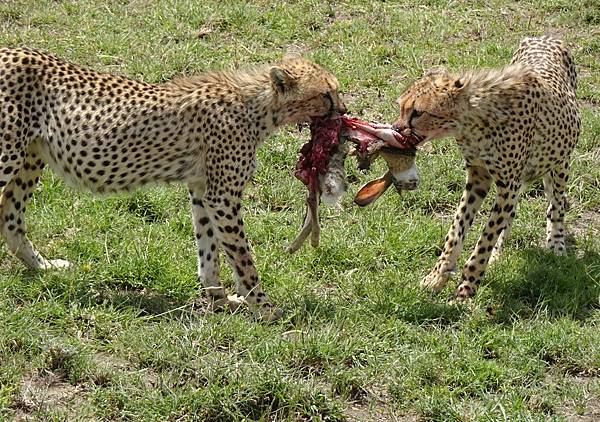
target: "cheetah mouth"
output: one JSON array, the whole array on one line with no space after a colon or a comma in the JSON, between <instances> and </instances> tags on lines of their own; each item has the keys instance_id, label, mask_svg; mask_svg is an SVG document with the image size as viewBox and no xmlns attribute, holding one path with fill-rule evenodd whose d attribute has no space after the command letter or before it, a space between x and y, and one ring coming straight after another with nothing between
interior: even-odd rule
<instances>
[{"instance_id":1,"label":"cheetah mouth","mask_svg":"<svg viewBox=\"0 0 600 422\"><path fill-rule=\"evenodd\" d=\"M322 121L322 120L337 119L343 116L344 114L339 111L334 109L330 109L328 112L323 115L318 116L314 115L309 117L307 122L305 123L312 123Z\"/></svg>"},{"instance_id":2,"label":"cheetah mouth","mask_svg":"<svg viewBox=\"0 0 600 422\"><path fill-rule=\"evenodd\" d=\"M402 191L409 190L414 190L418 189L419 185L419 180L413 181L399 181L393 180L393 184L395 188L398 193L402 193Z\"/></svg>"},{"instance_id":3,"label":"cheetah mouth","mask_svg":"<svg viewBox=\"0 0 600 422\"><path fill-rule=\"evenodd\" d=\"M411 143L413 147L417 147L431 139L428 136L424 135L420 135L416 133L413 131L410 136L412 142Z\"/></svg>"}]
</instances>

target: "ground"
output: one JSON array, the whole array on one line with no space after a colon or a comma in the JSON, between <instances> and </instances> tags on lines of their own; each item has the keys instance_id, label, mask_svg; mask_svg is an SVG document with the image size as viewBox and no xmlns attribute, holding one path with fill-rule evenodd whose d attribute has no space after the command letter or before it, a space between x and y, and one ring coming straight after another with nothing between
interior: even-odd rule
<instances>
[{"instance_id":1,"label":"ground","mask_svg":"<svg viewBox=\"0 0 600 422\"><path fill-rule=\"evenodd\" d=\"M593 0L548 0L516 3L500 0L489 2L258 2L60 1L22 1L0 3L0 45L30 45L100 70L119 72L150 82L160 82L177 75L279 58L287 50L301 50L337 75L347 94L347 104L355 116L390 123L397 114L395 99L425 69L438 64L454 70L470 66L495 66L507 63L521 38L528 35L559 34L571 43L579 72L583 127L569 186L569 255L558 258L543 251L546 203L540 180L526 190L504 255L488 272L476 299L465 305L448 305L449 287L437 296L419 290L419 281L434 264L464 183L463 159L452 140L443 140L417 158L422 180L420 190L399 195L390 191L370 208L358 209L351 201L360 184L384 169L380 166L364 176L348 163L352 188L338 213L324 209L321 245L316 251L306 246L291 257L284 250L302 223L304 187L291 176L298 150L308 135L292 127L269 139L259 154L260 167L245 198L246 224L262 281L273 300L287 312L282 323L269 325L253 322L247 314L207 314L197 295L193 234L184 186L155 187L127 195L96 198L70 189L47 171L28 211L31 238L49 258L66 258L78 264L74 272L41 274L30 272L0 247L0 418L27 420L298 420L480 420L517 419L590 421L600 419L600 63L600 6ZM464 249L472 248L483 217L478 217ZM489 213L490 200L481 212Z\"/></svg>"}]
</instances>

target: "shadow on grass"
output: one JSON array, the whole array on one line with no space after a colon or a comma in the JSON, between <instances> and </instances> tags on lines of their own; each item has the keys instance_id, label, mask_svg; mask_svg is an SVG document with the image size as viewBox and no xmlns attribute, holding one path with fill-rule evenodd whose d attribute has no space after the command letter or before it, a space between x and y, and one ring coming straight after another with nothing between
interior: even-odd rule
<instances>
[{"instance_id":1,"label":"shadow on grass","mask_svg":"<svg viewBox=\"0 0 600 422\"><path fill-rule=\"evenodd\" d=\"M501 323L510 323L515 317L528 318L538 315L550 320L566 317L581 320L588 318L595 310L600 309L600 254L590 251L579 257L573 254L560 257L541 248L527 248L515 254L519 259L503 264L510 267L510 271L502 271L488 287L494 302L502 304L501 309L495 314L494 321ZM471 311L469 304L449 304L443 295L433 295L422 292L417 293L413 292L405 295L403 302L399 303L393 311L383 304L375 307L374 313L388 313L398 319L415 324L432 324L438 326L450 326L460 320ZM451 281L458 282L458 276Z\"/></svg>"},{"instance_id":2,"label":"shadow on grass","mask_svg":"<svg viewBox=\"0 0 600 422\"><path fill-rule=\"evenodd\" d=\"M434 299L430 298L422 298L422 302L412 304L407 307L403 307L397 306L394 315L396 318L412 324L416 324L421 325L426 324L441 327L448 327L453 325L464 317L469 311L468 307L461 304L449 304L444 296Z\"/></svg>"},{"instance_id":3,"label":"shadow on grass","mask_svg":"<svg viewBox=\"0 0 600 422\"><path fill-rule=\"evenodd\" d=\"M504 264L511 265L511 270L503 272L490 287L493 291L499 302L503 303L502 312L497 315L499 321L512 319L516 315L525 318L538 314L543 314L546 318L554 319L567 316L580 320L586 319L596 309L600 308L600 255L589 251L579 258L573 254L559 257L541 248L530 248L519 251L516 255L519 259L514 263Z\"/></svg>"},{"instance_id":4,"label":"shadow on grass","mask_svg":"<svg viewBox=\"0 0 600 422\"><path fill-rule=\"evenodd\" d=\"M176 318L188 313L195 307L195 303L188 302L170 297L168 295L156 292L149 289L125 290L121 289L110 289L92 297L83 295L81 299L82 304L91 305L100 304L118 309L130 308L139 311L139 316L157 316L168 315L172 318Z\"/></svg>"},{"instance_id":5,"label":"shadow on grass","mask_svg":"<svg viewBox=\"0 0 600 422\"><path fill-rule=\"evenodd\" d=\"M28 270L23 270L18 277L19 283L14 285L13 295L21 301L40 300L48 300L57 301L67 306L76 303L83 307L96 307L101 306L113 309L124 310L135 313L138 317L163 316L170 318L176 318L191 314L204 315L208 306L207 301L202 298L192 298L170 295L141 285L119 282L99 282L91 279L92 277L80 277L75 273L57 271L46 273Z\"/></svg>"},{"instance_id":6,"label":"shadow on grass","mask_svg":"<svg viewBox=\"0 0 600 422\"><path fill-rule=\"evenodd\" d=\"M595 310L600 308L600 254L588 252L579 257L572 254L560 257L539 248L528 248L514 253L498 264L493 278L487 286L487 293L493 302L501 304L496 311L493 321L500 323L509 323L516 318L529 318L539 315L552 319L568 316L580 320L586 319ZM288 306L284 313L291 316L292 324L314 320L355 319L369 314L397 319L413 324L429 324L439 326L452 326L470 312L470 306L448 304L444 295L431 295L414 286L389 285L387 289L364 292L364 302L358 297L344 299L334 295L327 298L307 292ZM188 318L204 317L208 306L206 300L199 298L176 297L137 285L119 283L108 286L101 282L94 283L87 277L69 277L59 272L43 277L39 273L26 271L20 274L21 287L16 286L13 294L23 300L35 299L25 297L23 286L39 284L36 297L40 294L55 298L60 297L62 302L76 302L86 307L101 305L117 309L132 311L141 317Z\"/></svg>"},{"instance_id":7,"label":"shadow on grass","mask_svg":"<svg viewBox=\"0 0 600 422\"><path fill-rule=\"evenodd\" d=\"M417 325L451 326L461 319L469 310L467 306L457 305L447 303L446 298L441 296L435 296L425 292L421 292L418 288L410 288L404 289L398 288L393 291L386 291L390 295L380 294L375 291L365 297L363 303L357 303L361 299L354 298L349 301L336 297L324 298L317 295L307 295L302 297L294 303L292 308L288 308L284 311L291 314L291 325L306 324L310 321L358 321L362 324L365 318L371 316L379 321L381 317L398 320Z\"/></svg>"}]
</instances>

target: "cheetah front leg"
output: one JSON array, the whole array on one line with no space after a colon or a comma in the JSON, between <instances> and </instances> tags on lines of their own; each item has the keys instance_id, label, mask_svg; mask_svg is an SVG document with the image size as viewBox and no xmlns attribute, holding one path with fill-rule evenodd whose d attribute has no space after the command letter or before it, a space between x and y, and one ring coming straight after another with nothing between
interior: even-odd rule
<instances>
[{"instance_id":1,"label":"cheetah front leg","mask_svg":"<svg viewBox=\"0 0 600 422\"><path fill-rule=\"evenodd\" d=\"M189 190L192 209L193 224L198 252L198 278L202 282L204 291L211 303L211 307L215 310L225 308L232 310L237 309L241 302L232 296L228 296L220 280L220 268L219 245L218 239L216 233L216 229L212 224L204 207L201 198L204 190L199 186L191 187Z\"/></svg>"},{"instance_id":2,"label":"cheetah front leg","mask_svg":"<svg viewBox=\"0 0 600 422\"><path fill-rule=\"evenodd\" d=\"M274 321L282 317L282 310L274 307L266 294L260 286L258 274L251 255L245 234L243 221L240 214L241 205L239 201L232 200L229 204L225 202L214 203L208 210L212 222L215 226L220 240L229 263L233 270L234 276L237 282L237 294L243 297L256 316L263 320Z\"/></svg>"},{"instance_id":3,"label":"cheetah front leg","mask_svg":"<svg viewBox=\"0 0 600 422\"><path fill-rule=\"evenodd\" d=\"M496 200L488 221L481 234L474 250L464 266L461 281L454 293L457 299L462 300L474 296L477 288L480 284L490 259L490 257L499 237L503 232L508 233L508 229L511 225L516 213L516 205L518 201L521 184L515 181L507 183L496 181L497 189Z\"/></svg>"},{"instance_id":4,"label":"cheetah front leg","mask_svg":"<svg viewBox=\"0 0 600 422\"><path fill-rule=\"evenodd\" d=\"M203 280L209 294L218 301L225 302L231 306L237 306L236 300L226 294L220 283L218 275L218 246L221 245L233 270L237 283L237 292L257 316L264 320L272 321L280 318L282 314L281 310L273 306L259 284L258 274L251 257L244 231L243 221L240 214L241 210L241 204L239 198L230 197L220 200L208 195L201 199L203 192L195 192L190 188L194 213L194 224L197 229L196 235L198 242L200 260L199 265L200 276Z\"/></svg>"},{"instance_id":5,"label":"cheetah front leg","mask_svg":"<svg viewBox=\"0 0 600 422\"><path fill-rule=\"evenodd\" d=\"M504 250L506 242L510 234L512 227L513 220L508 221L506 226L499 235L496 244L493 249L489 260L488 265L492 264L498 260L502 254ZM517 197L520 198L523 189L523 185L521 185L521 189L519 192ZM515 205L515 214L518 209L518 201Z\"/></svg>"},{"instance_id":6,"label":"cheetah front leg","mask_svg":"<svg viewBox=\"0 0 600 422\"><path fill-rule=\"evenodd\" d=\"M59 259L55 260L46 260L34 247L26 235L25 214L27 204L39 180L44 163L30 150L23 164L14 177L5 187L0 198L0 220L2 224L2 233L9 249L16 256L30 269L41 270L70 267L71 265L68 261Z\"/></svg>"},{"instance_id":7,"label":"cheetah front leg","mask_svg":"<svg viewBox=\"0 0 600 422\"><path fill-rule=\"evenodd\" d=\"M510 223L499 235L496 244L493 249L489 260L488 265L493 263L497 261L503 253L507 238L509 237L512 226Z\"/></svg>"},{"instance_id":8,"label":"cheetah front leg","mask_svg":"<svg viewBox=\"0 0 600 422\"><path fill-rule=\"evenodd\" d=\"M564 162L562 168L554 169L547 173L544 177L544 185L545 195L549 203L547 211L546 240L546 247L557 255L563 255L566 251L565 240L564 219L566 211L566 202L565 187L567 182L569 171L569 166L568 162Z\"/></svg>"},{"instance_id":9,"label":"cheetah front leg","mask_svg":"<svg viewBox=\"0 0 600 422\"><path fill-rule=\"evenodd\" d=\"M449 278L454 274L457 261L461 251L464 238L470 227L474 218L489 190L491 185L491 177L485 168L468 166L467 169L467 179L466 186L457 209L455 213L452 225L446 237L445 242L444 249L434 268L421 282L421 286L436 291L440 291L444 286Z\"/></svg>"}]
</instances>

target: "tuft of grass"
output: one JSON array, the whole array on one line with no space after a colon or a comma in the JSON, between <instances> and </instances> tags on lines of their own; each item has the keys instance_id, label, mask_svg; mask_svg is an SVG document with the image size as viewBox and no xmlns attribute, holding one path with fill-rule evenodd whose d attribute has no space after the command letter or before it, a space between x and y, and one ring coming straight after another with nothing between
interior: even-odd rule
<instances>
[{"instance_id":1,"label":"tuft of grass","mask_svg":"<svg viewBox=\"0 0 600 422\"><path fill-rule=\"evenodd\" d=\"M160 185L126 195L97 198L70 189L48 171L27 210L31 239L47 257L69 259L78 265L70 272L30 273L2 247L0 254L0 419L59 420L538 420L597 419L600 414L600 165L600 84L598 4L592 0L488 1L317 2L235 1L44 1L10 0L0 4L0 44L32 46L98 69L127 75L149 82L161 82L177 75L276 60L291 50L299 50L338 75L351 112L364 118L392 122L397 114L395 100L407 85L429 67L440 64L451 69L505 65L523 36L559 33L571 44L580 75L579 94L583 118L582 136L573 156L568 222L570 244L568 256L556 257L542 250L546 204L539 182L526 189L505 255L490 269L476 299L465 305L447 304L452 285L437 296L421 291L417 283L435 263L464 183L464 163L453 140L436 141L433 152L419 154L422 188L399 196L391 191L367 210L353 207L352 194L373 174L384 172L380 163L366 176L349 162L346 169L353 184L340 212L322 209L322 246L289 255L284 250L302 222L304 188L291 176L298 151L308 135L287 127L270 138L259 152L259 167L245 195L245 222L264 287L286 314L282 322L269 325L253 322L245 312L210 314L197 299L195 248L185 187ZM492 204L488 197L465 245L463 263ZM223 280L231 286L231 270L223 267Z\"/></svg>"}]
</instances>

